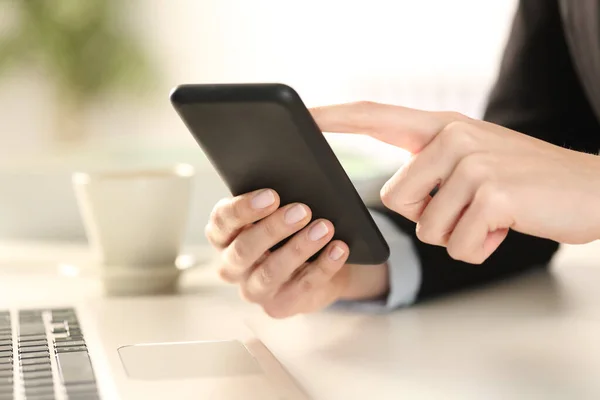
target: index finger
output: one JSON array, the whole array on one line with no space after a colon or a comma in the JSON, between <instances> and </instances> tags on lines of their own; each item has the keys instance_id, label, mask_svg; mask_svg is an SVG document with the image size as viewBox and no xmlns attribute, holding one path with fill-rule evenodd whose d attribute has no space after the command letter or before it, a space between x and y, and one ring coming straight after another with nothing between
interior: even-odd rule
<instances>
[{"instance_id":1,"label":"index finger","mask_svg":"<svg viewBox=\"0 0 600 400\"><path fill-rule=\"evenodd\" d=\"M454 121L466 119L468 118L453 112L434 112L414 109L400 106L370 102L356 102L310 108L312 115L320 129L324 132L365 134L382 141L416 154L422 149L446 126Z\"/></svg>"},{"instance_id":2,"label":"index finger","mask_svg":"<svg viewBox=\"0 0 600 400\"><path fill-rule=\"evenodd\" d=\"M256 222L273 213L278 208L280 200L278 195L273 189L263 189L237 196L232 199L225 199L218 202L211 213L206 229L206 235L208 239L213 245L223 248L229 245L231 242L245 226Z\"/></svg>"}]
</instances>

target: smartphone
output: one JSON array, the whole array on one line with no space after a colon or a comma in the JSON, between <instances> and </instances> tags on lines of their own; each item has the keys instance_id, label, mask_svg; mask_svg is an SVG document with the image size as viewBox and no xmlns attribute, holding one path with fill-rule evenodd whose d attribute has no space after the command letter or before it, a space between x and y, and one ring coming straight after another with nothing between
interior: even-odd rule
<instances>
[{"instance_id":1,"label":"smartphone","mask_svg":"<svg viewBox=\"0 0 600 400\"><path fill-rule=\"evenodd\" d=\"M359 264L381 264L389 258L389 247L351 181L307 108L296 91L287 85L276 83L254 84L250 83L234 84L189 84L181 85L172 90L170 98L173 106L219 175L234 196L264 188L274 189L280 195L281 205L297 202L304 203L312 209L312 219L325 218L332 222L335 228L334 238L344 241L350 248L348 263Z\"/></svg>"}]
</instances>

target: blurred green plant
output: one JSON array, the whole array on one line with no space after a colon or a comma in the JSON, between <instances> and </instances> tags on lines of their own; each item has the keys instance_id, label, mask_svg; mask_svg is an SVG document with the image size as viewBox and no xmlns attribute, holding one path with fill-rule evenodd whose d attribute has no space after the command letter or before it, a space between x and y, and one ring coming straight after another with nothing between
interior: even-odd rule
<instances>
[{"instance_id":1,"label":"blurred green plant","mask_svg":"<svg viewBox=\"0 0 600 400\"><path fill-rule=\"evenodd\" d=\"M31 68L49 78L55 88L58 125L54 133L60 141L81 139L84 134L81 126L72 122L81 120L81 113L92 103L105 94L120 91L129 94L139 93L139 89L148 89L156 74L151 62L135 35L127 29L126 16L132 2L120 0L13 0L0 2L0 73L16 68Z\"/></svg>"}]
</instances>

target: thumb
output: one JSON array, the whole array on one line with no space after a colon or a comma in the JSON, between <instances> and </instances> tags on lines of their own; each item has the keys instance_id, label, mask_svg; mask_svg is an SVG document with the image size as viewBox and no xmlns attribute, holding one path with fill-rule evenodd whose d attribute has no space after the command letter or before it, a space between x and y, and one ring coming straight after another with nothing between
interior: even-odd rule
<instances>
[{"instance_id":1,"label":"thumb","mask_svg":"<svg viewBox=\"0 0 600 400\"><path fill-rule=\"evenodd\" d=\"M371 102L356 102L311 108L310 111L318 126L323 132L338 133L364 134L384 142L406 150L414 154L418 152L423 148L447 125L455 120L461 119L460 114L452 113L432 112L413 109L405 107Z\"/></svg>"}]
</instances>

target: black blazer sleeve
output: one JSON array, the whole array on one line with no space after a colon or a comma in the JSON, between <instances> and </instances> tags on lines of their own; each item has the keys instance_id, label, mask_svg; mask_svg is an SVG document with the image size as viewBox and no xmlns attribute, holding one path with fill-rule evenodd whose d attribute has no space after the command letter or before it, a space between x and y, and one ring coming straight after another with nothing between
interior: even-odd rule
<instances>
[{"instance_id":1,"label":"black blazer sleeve","mask_svg":"<svg viewBox=\"0 0 600 400\"><path fill-rule=\"evenodd\" d=\"M484 119L555 144L589 152L596 152L600 146L600 130L576 76L563 33L560 15L556 0L522 0L517 9L496 82L492 89ZM386 214L407 234L412 238L422 264L422 283L418 297L419 300L499 279L533 267L547 264L558 248L558 244L552 241L529 236L512 231L494 254L482 265L472 265L454 260L448 256L445 248L422 243L415 237L415 224L381 206L378 210Z\"/></svg>"}]
</instances>

